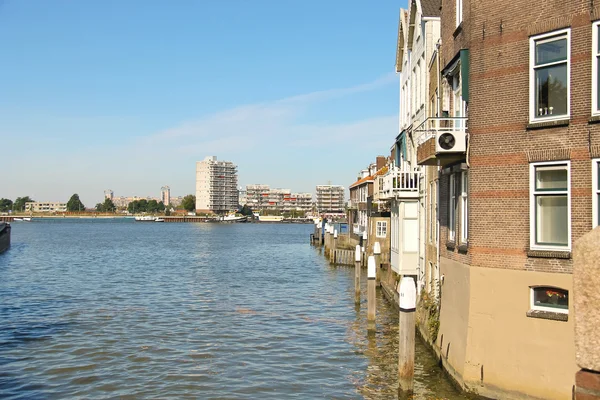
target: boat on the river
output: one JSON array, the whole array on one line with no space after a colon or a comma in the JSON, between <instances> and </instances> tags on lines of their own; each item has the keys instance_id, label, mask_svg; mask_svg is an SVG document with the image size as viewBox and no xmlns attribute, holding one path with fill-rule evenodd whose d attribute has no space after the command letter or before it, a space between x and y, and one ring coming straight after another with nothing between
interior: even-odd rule
<instances>
[{"instance_id":1,"label":"boat on the river","mask_svg":"<svg viewBox=\"0 0 600 400\"><path fill-rule=\"evenodd\" d=\"M273 216L263 215L259 215L258 220L259 218L259 222L282 222L284 218L283 216Z\"/></svg>"},{"instance_id":2,"label":"boat on the river","mask_svg":"<svg viewBox=\"0 0 600 400\"><path fill-rule=\"evenodd\" d=\"M229 214L222 216L220 219L221 222L247 222L247 216L237 215L234 213L229 213Z\"/></svg>"},{"instance_id":3,"label":"boat on the river","mask_svg":"<svg viewBox=\"0 0 600 400\"><path fill-rule=\"evenodd\" d=\"M154 220L154 222L165 222L164 218L156 217Z\"/></svg>"},{"instance_id":4,"label":"boat on the river","mask_svg":"<svg viewBox=\"0 0 600 400\"><path fill-rule=\"evenodd\" d=\"M142 222L154 222L156 219L156 217L152 216L136 216L135 219L135 221Z\"/></svg>"},{"instance_id":5,"label":"boat on the river","mask_svg":"<svg viewBox=\"0 0 600 400\"><path fill-rule=\"evenodd\" d=\"M4 222L0 222L0 253L2 253L7 250L10 246L10 241L11 227L9 223Z\"/></svg>"}]
</instances>

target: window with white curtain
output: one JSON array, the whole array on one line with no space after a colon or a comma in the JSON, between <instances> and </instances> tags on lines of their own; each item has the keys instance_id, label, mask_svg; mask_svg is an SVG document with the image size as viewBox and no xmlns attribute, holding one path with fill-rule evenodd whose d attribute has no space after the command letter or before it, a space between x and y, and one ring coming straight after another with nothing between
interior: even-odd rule
<instances>
[{"instance_id":1,"label":"window with white curtain","mask_svg":"<svg viewBox=\"0 0 600 400\"><path fill-rule=\"evenodd\" d=\"M530 231L531 235L530 244L531 249L548 250L570 250L571 245L570 234L570 161L554 162L534 163L530 164L530 187L531 197L530 202Z\"/></svg>"}]
</instances>

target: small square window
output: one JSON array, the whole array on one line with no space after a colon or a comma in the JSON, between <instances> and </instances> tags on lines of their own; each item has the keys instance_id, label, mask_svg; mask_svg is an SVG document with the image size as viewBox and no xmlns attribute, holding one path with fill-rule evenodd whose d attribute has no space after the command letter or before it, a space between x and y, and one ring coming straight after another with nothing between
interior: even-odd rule
<instances>
[{"instance_id":1,"label":"small square window","mask_svg":"<svg viewBox=\"0 0 600 400\"><path fill-rule=\"evenodd\" d=\"M531 287L531 299L530 309L535 310L563 313L568 313L569 303L569 294L567 290L549 286L540 286L536 287Z\"/></svg>"}]
</instances>

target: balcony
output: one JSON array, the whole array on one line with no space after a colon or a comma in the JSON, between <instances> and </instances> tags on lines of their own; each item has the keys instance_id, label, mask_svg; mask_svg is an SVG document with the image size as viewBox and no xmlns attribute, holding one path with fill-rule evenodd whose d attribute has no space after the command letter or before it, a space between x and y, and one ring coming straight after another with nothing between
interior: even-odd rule
<instances>
[{"instance_id":1,"label":"balcony","mask_svg":"<svg viewBox=\"0 0 600 400\"><path fill-rule=\"evenodd\" d=\"M397 168L391 168L383 177L383 182L379 192L379 199L384 200L408 198L419 198L419 181L422 176L422 172L420 170L412 171L404 171Z\"/></svg>"},{"instance_id":2,"label":"balcony","mask_svg":"<svg viewBox=\"0 0 600 400\"><path fill-rule=\"evenodd\" d=\"M467 126L468 118L464 117L444 118L432 117L427 119L413 130L413 134L417 148L417 163L420 165L445 165L463 159L465 154L467 142Z\"/></svg>"}]
</instances>

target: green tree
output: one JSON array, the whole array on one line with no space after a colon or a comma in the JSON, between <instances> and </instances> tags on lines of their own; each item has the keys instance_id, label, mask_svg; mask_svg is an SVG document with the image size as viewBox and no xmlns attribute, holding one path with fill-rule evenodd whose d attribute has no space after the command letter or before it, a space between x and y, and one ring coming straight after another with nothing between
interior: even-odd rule
<instances>
[{"instance_id":1,"label":"green tree","mask_svg":"<svg viewBox=\"0 0 600 400\"><path fill-rule=\"evenodd\" d=\"M25 197L18 197L15 201L13 207L14 211L24 211L25 207L25 203L29 202L33 202L35 201L28 196L23 196Z\"/></svg>"},{"instance_id":2,"label":"green tree","mask_svg":"<svg viewBox=\"0 0 600 400\"><path fill-rule=\"evenodd\" d=\"M158 204L158 211L160 212L164 212L166 207L165 206L163 202L161 200Z\"/></svg>"},{"instance_id":3,"label":"green tree","mask_svg":"<svg viewBox=\"0 0 600 400\"><path fill-rule=\"evenodd\" d=\"M248 205L244 205L241 209L240 212L242 215L247 216L251 216L253 215L253 211L252 210Z\"/></svg>"},{"instance_id":4,"label":"green tree","mask_svg":"<svg viewBox=\"0 0 600 400\"><path fill-rule=\"evenodd\" d=\"M13 205L13 201L9 199L2 198L1 200L0 198L0 212L6 212L10 210L12 210Z\"/></svg>"},{"instance_id":5,"label":"green tree","mask_svg":"<svg viewBox=\"0 0 600 400\"><path fill-rule=\"evenodd\" d=\"M139 199L137 205L137 212L147 212L148 206L148 201L145 199Z\"/></svg>"},{"instance_id":6,"label":"green tree","mask_svg":"<svg viewBox=\"0 0 600 400\"><path fill-rule=\"evenodd\" d=\"M156 200L152 199L153 200L148 201L147 206L147 212L152 213L156 213L158 210L158 203Z\"/></svg>"},{"instance_id":7,"label":"green tree","mask_svg":"<svg viewBox=\"0 0 600 400\"><path fill-rule=\"evenodd\" d=\"M103 203L97 203L95 207L96 211L101 212L105 211L104 210L103 205Z\"/></svg>"},{"instance_id":8,"label":"green tree","mask_svg":"<svg viewBox=\"0 0 600 400\"><path fill-rule=\"evenodd\" d=\"M76 193L71 196L71 197L67 203L67 211L85 211L85 207L81 201L79 197Z\"/></svg>"},{"instance_id":9,"label":"green tree","mask_svg":"<svg viewBox=\"0 0 600 400\"><path fill-rule=\"evenodd\" d=\"M117 209L116 208L113 202L110 198L105 198L105 200L103 204L102 205L102 212L113 212Z\"/></svg>"},{"instance_id":10,"label":"green tree","mask_svg":"<svg viewBox=\"0 0 600 400\"><path fill-rule=\"evenodd\" d=\"M196 207L196 198L195 196L190 194L191 195L186 195L182 200L181 204L184 209L189 212L194 211Z\"/></svg>"},{"instance_id":11,"label":"green tree","mask_svg":"<svg viewBox=\"0 0 600 400\"><path fill-rule=\"evenodd\" d=\"M136 199L128 204L127 211L131 214L135 214L133 213L139 212L139 207L138 202Z\"/></svg>"}]
</instances>

